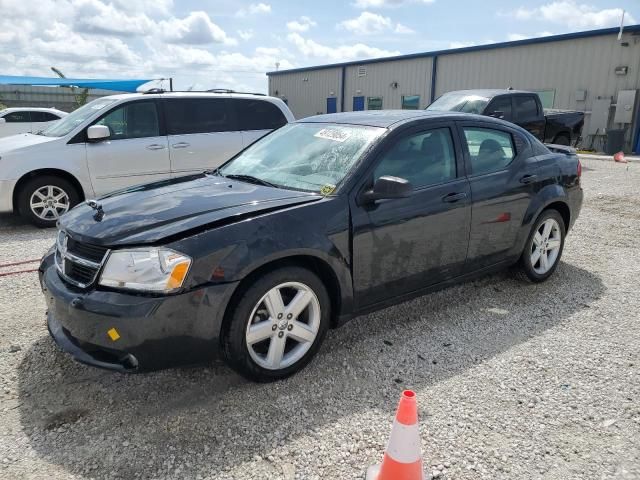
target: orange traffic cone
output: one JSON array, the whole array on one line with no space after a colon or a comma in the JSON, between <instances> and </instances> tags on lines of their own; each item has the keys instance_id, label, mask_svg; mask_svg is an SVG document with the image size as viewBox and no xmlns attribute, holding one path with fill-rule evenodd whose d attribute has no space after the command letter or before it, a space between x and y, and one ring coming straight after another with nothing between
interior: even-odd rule
<instances>
[{"instance_id":1,"label":"orange traffic cone","mask_svg":"<svg viewBox=\"0 0 640 480\"><path fill-rule=\"evenodd\" d=\"M367 471L366 480L425 480L422 464L421 447L417 415L417 405L415 393L406 389L401 396L388 445L382 463L371 467Z\"/></svg>"},{"instance_id":2,"label":"orange traffic cone","mask_svg":"<svg viewBox=\"0 0 640 480\"><path fill-rule=\"evenodd\" d=\"M627 159L625 157L624 152L620 151L620 152L615 153L613 157L615 162L622 163L627 163Z\"/></svg>"}]
</instances>

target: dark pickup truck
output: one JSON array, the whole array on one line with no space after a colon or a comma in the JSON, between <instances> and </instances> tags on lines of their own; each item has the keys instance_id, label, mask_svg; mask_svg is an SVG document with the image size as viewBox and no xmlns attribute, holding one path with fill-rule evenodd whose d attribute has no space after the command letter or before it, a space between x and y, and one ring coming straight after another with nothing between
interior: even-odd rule
<instances>
[{"instance_id":1,"label":"dark pickup truck","mask_svg":"<svg viewBox=\"0 0 640 480\"><path fill-rule=\"evenodd\" d=\"M440 97L427 107L427 110L440 111L454 111L478 114L503 119L516 124L526 129L543 142L562 145L577 145L584 123L584 112L549 109L544 110L538 95L534 92L499 89L484 89L480 90L464 90L448 92Z\"/></svg>"}]
</instances>

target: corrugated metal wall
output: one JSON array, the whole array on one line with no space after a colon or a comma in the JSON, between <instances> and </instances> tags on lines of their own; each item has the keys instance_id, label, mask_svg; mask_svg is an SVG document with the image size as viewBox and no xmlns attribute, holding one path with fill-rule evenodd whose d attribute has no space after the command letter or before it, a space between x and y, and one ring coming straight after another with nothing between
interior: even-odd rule
<instances>
[{"instance_id":1,"label":"corrugated metal wall","mask_svg":"<svg viewBox=\"0 0 640 480\"><path fill-rule=\"evenodd\" d=\"M75 96L83 91L82 89L76 89L72 91L70 88L60 87L46 87L15 85L0 85L0 103L10 107L35 107L56 108L60 110L69 112L76 108L75 100ZM97 89L90 89L87 102L103 96L112 95L125 92L119 92Z\"/></svg>"},{"instance_id":2,"label":"corrugated metal wall","mask_svg":"<svg viewBox=\"0 0 640 480\"><path fill-rule=\"evenodd\" d=\"M327 69L272 76L269 77L269 94L284 99L296 118L301 118L326 112L327 102L327 97L337 97L337 110L340 111L340 99L342 76L342 68Z\"/></svg>"},{"instance_id":3,"label":"corrugated metal wall","mask_svg":"<svg viewBox=\"0 0 640 480\"><path fill-rule=\"evenodd\" d=\"M551 90L555 91L554 108L586 111L586 133L593 101L599 97L609 97L614 105L619 90L640 90L640 35L626 32L621 39L625 46L612 33L540 43L536 43L458 53L438 54L437 66L436 97L448 91L469 88L506 88L511 86L517 89L534 90ZM366 76L358 76L358 64L345 65L345 92L344 109L351 112L354 96L361 96L365 97L382 96L384 109L401 108L401 95L420 95L420 107L424 109L430 102L432 56L399 60L379 61L361 64L366 70ZM297 118L326 112L326 97L334 92L340 110L341 65L331 68L288 73L284 72L270 76L269 94L287 98L290 107ZM634 123L627 132L628 148L638 125L638 115L634 112ZM627 75L617 75L614 70L620 66L628 66ZM586 97L583 102L576 99L576 90L586 90ZM610 114L609 128L620 128L613 123L614 111L613 105Z\"/></svg>"},{"instance_id":4,"label":"corrugated metal wall","mask_svg":"<svg viewBox=\"0 0 640 480\"><path fill-rule=\"evenodd\" d=\"M425 108L430 102L430 96L432 57L405 60L348 66L345 73L345 111L352 111L353 101L353 96L365 96L365 109L367 104L366 97L373 96L379 96L383 98L383 109L400 109L402 105L402 95L420 95L420 108ZM360 77L357 72L361 67L366 71L366 75Z\"/></svg>"},{"instance_id":5,"label":"corrugated metal wall","mask_svg":"<svg viewBox=\"0 0 640 480\"><path fill-rule=\"evenodd\" d=\"M555 90L554 108L579 110L587 112L586 123L594 100L600 96L612 97L614 105L618 90L640 89L640 37L628 34L622 37L629 45L623 47L614 35L576 39L543 44L535 44L475 52L443 55L438 58L436 97L448 91L472 88L506 88L510 86L525 90ZM576 101L576 90L587 90L586 101ZM628 66L628 75L616 75L615 67Z\"/></svg>"}]
</instances>

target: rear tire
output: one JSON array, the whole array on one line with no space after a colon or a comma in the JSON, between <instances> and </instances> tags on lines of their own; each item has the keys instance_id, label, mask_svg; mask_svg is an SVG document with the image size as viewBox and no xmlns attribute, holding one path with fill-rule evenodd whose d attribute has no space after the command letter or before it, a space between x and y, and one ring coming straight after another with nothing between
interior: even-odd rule
<instances>
[{"instance_id":1,"label":"rear tire","mask_svg":"<svg viewBox=\"0 0 640 480\"><path fill-rule=\"evenodd\" d=\"M553 144L561 145L566 146L570 146L571 142L569 137L568 136L564 134L560 134L554 138Z\"/></svg>"},{"instance_id":2,"label":"rear tire","mask_svg":"<svg viewBox=\"0 0 640 480\"><path fill-rule=\"evenodd\" d=\"M542 212L536 221L528 238L518 264L519 276L536 283L545 281L554 273L560 261L564 245L566 230L562 215L556 209L550 209Z\"/></svg>"},{"instance_id":3,"label":"rear tire","mask_svg":"<svg viewBox=\"0 0 640 480\"><path fill-rule=\"evenodd\" d=\"M68 211L80 202L80 195L76 188L67 179L52 175L35 176L26 182L18 193L17 202L18 210L21 216L33 224L41 228L55 227L60 216Z\"/></svg>"},{"instance_id":4,"label":"rear tire","mask_svg":"<svg viewBox=\"0 0 640 480\"><path fill-rule=\"evenodd\" d=\"M327 290L322 281L310 271L296 266L287 266L264 274L237 295L237 301L232 304L221 335L222 351L226 361L236 371L250 380L261 382L269 382L285 378L304 368L320 348L330 324L331 304Z\"/></svg>"}]
</instances>

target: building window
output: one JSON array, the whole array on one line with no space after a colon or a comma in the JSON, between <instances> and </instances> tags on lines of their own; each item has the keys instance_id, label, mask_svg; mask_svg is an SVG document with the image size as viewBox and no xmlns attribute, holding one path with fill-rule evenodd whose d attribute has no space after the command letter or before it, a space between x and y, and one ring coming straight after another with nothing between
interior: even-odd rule
<instances>
[{"instance_id":1,"label":"building window","mask_svg":"<svg viewBox=\"0 0 640 480\"><path fill-rule=\"evenodd\" d=\"M382 110L383 98L381 97L367 97L367 110Z\"/></svg>"},{"instance_id":2,"label":"building window","mask_svg":"<svg viewBox=\"0 0 640 480\"><path fill-rule=\"evenodd\" d=\"M418 110L419 108L420 100L420 96L418 95L403 95L402 98L402 109L414 110Z\"/></svg>"},{"instance_id":3,"label":"building window","mask_svg":"<svg viewBox=\"0 0 640 480\"><path fill-rule=\"evenodd\" d=\"M555 96L555 90L544 90L540 91L536 91L541 101L543 108L553 108L554 104Z\"/></svg>"}]
</instances>

